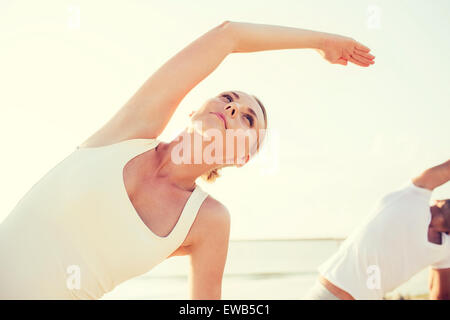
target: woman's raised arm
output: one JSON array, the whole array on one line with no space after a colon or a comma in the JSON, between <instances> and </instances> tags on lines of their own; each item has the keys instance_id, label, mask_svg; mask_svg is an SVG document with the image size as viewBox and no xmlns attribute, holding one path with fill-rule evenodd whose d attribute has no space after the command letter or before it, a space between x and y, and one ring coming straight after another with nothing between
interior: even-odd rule
<instances>
[{"instance_id":1,"label":"woman's raised arm","mask_svg":"<svg viewBox=\"0 0 450 320\"><path fill-rule=\"evenodd\" d=\"M369 53L370 49L362 44L351 38L335 34L283 26L237 22L230 22L228 28L232 38L234 39L234 47L233 52L250 52L270 50L310 48L318 51L329 63L346 65L348 61L366 67L373 63L374 56Z\"/></svg>"},{"instance_id":2,"label":"woman's raised arm","mask_svg":"<svg viewBox=\"0 0 450 320\"><path fill-rule=\"evenodd\" d=\"M232 52L232 41L226 34L225 28L226 22L224 22L205 33L179 52L160 67L139 89L124 106L134 113L137 121L143 120L147 129L146 132L147 137L152 138L157 137L164 129L178 106L184 97L198 84L218 67L228 54Z\"/></svg>"},{"instance_id":3,"label":"woman's raised arm","mask_svg":"<svg viewBox=\"0 0 450 320\"><path fill-rule=\"evenodd\" d=\"M137 91L111 119L80 146L88 147L104 145L135 138L157 138L163 131L179 104L189 91L216 69L228 54L232 52L232 39L226 35L226 21L210 30L198 38L171 58L152 74Z\"/></svg>"},{"instance_id":4,"label":"woman's raised arm","mask_svg":"<svg viewBox=\"0 0 450 320\"><path fill-rule=\"evenodd\" d=\"M350 61L361 66L367 66L373 63L373 56L369 53L370 49L351 38L327 33L282 26L225 21L207 32L188 45L165 63L153 74L149 78L109 122L100 130L96 133L97 137L91 137L93 143L97 143L101 140L120 140L134 138L156 138L161 134L181 101L193 88L217 68L227 55L231 53L286 49L296 49L309 48L317 50L330 63L346 65Z\"/></svg>"}]
</instances>

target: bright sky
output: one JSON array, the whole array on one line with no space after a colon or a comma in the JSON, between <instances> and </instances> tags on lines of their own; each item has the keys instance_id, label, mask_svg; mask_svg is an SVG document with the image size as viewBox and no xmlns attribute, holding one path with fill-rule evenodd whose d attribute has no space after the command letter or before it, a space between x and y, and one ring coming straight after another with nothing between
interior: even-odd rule
<instances>
[{"instance_id":1,"label":"bright sky","mask_svg":"<svg viewBox=\"0 0 450 320\"><path fill-rule=\"evenodd\" d=\"M115 113L156 69L185 46L224 20L289 26L350 36L372 49L377 63L369 67L331 65L313 50L286 50L233 54L227 57L217 70L190 92L183 101L160 139L168 141L186 126L189 112L201 106L205 100L223 91L235 89L257 95L266 106L272 135L263 154L245 167L224 169L222 178L212 185L199 182L204 189L227 206L232 216L231 238L337 237L345 236L358 225L378 198L427 168L449 159L450 141L450 71L448 31L450 27L450 4L447 0L433 1L374 1L348 0L341 2L328 0L228 1L187 0L171 1L3 1L0 5L0 142L2 147L0 193L0 221L5 218L24 194L48 171L112 117ZM434 192L433 198L450 198L450 184Z\"/></svg>"}]
</instances>

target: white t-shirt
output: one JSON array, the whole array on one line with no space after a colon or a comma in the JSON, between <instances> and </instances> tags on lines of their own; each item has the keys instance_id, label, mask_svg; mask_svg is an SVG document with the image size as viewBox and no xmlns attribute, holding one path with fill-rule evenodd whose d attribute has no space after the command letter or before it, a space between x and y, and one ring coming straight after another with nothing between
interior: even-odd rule
<instances>
[{"instance_id":1,"label":"white t-shirt","mask_svg":"<svg viewBox=\"0 0 450 320\"><path fill-rule=\"evenodd\" d=\"M410 181L400 189L384 196L378 203L362 225L355 230L342 244L338 251L334 255L318 268L320 274L333 284L352 295L356 299L382 299L384 294L391 291L406 281L421 270L430 265L434 268L450 268L450 236L442 232L442 244L435 244L428 241L428 229L431 218L429 203L432 191L418 187Z\"/></svg>"}]
</instances>

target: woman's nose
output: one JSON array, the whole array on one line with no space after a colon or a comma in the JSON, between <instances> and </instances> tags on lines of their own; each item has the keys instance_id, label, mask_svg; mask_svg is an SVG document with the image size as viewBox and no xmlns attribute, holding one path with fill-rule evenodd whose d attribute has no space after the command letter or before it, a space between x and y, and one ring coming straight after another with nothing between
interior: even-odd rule
<instances>
[{"instance_id":1,"label":"woman's nose","mask_svg":"<svg viewBox=\"0 0 450 320\"><path fill-rule=\"evenodd\" d=\"M234 104L230 104L225 107L225 111L230 118L234 118L236 115L238 110L236 106Z\"/></svg>"}]
</instances>

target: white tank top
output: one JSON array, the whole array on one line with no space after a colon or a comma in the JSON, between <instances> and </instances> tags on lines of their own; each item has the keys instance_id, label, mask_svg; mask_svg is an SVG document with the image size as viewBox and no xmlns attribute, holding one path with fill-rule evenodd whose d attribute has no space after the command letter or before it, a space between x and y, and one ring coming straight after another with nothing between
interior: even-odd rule
<instances>
[{"instance_id":1,"label":"white tank top","mask_svg":"<svg viewBox=\"0 0 450 320\"><path fill-rule=\"evenodd\" d=\"M352 295L356 299L382 299L384 295L408 280L414 275L426 267L431 266L435 268L450 268L450 236L442 232L442 244L435 244L428 241L428 229L431 219L429 203L432 191L416 186L409 180L402 188L386 195L379 201L372 212L361 226L354 231L341 245L339 250L329 259L319 267L319 273L333 284Z\"/></svg>"},{"instance_id":2,"label":"white tank top","mask_svg":"<svg viewBox=\"0 0 450 320\"><path fill-rule=\"evenodd\" d=\"M136 156L156 147L160 142L156 139L132 139L106 146L91 148L80 148L75 150L52 169L32 187L0 225L0 299L97 299L127 279L143 274L164 260L182 244L186 237L201 205L208 195L197 185L187 201L175 226L167 237L161 237L153 233L140 218L128 196L123 179L123 169L127 162Z\"/></svg>"}]
</instances>

